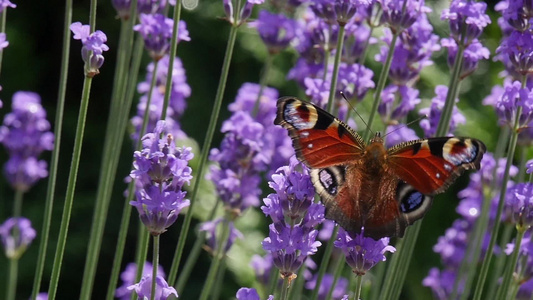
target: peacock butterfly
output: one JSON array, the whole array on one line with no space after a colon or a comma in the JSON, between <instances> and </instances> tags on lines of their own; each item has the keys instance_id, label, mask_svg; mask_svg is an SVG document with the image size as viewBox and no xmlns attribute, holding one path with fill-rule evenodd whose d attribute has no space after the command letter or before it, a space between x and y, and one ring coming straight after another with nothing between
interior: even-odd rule
<instances>
[{"instance_id":1,"label":"peacock butterfly","mask_svg":"<svg viewBox=\"0 0 533 300\"><path fill-rule=\"evenodd\" d=\"M277 115L274 123L288 129L298 159L310 168L312 181L315 188L326 208L326 218L334 220L347 231L359 233L364 226L364 235L377 239L383 237L403 237L406 228L424 215L431 205L433 196L446 190L464 170L478 169L486 147L480 140L462 137L440 137L408 141L387 149L379 133L366 145L363 139L350 127L324 110L310 103L291 97L283 97L277 101Z\"/></svg>"}]
</instances>

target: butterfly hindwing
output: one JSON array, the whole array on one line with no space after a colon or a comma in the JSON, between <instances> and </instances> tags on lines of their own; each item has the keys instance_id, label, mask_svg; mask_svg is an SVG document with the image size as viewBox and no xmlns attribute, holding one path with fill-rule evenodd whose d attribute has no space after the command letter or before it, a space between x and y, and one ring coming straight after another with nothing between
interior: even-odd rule
<instances>
[{"instance_id":1,"label":"butterfly hindwing","mask_svg":"<svg viewBox=\"0 0 533 300\"><path fill-rule=\"evenodd\" d=\"M412 141L400 144L388 150L388 161L390 169L402 179L424 195L434 195L442 192L447 189L452 182L465 170L474 169L479 169L481 160L486 148L484 144L480 141L472 138L452 137L441 137Z\"/></svg>"},{"instance_id":2,"label":"butterfly hindwing","mask_svg":"<svg viewBox=\"0 0 533 300\"><path fill-rule=\"evenodd\" d=\"M364 143L361 137L345 124L325 111L311 104L292 97L285 97L278 100L277 105L277 116L274 123L282 126L288 130L293 142L293 146L296 152L298 158L311 168L323 168L334 165L344 164L361 156L364 148Z\"/></svg>"}]
</instances>

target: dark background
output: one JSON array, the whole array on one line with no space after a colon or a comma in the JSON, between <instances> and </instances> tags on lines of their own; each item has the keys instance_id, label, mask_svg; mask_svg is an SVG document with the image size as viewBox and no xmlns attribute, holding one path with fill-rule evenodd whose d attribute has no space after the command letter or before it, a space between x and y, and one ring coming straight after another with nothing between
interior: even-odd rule
<instances>
[{"instance_id":1,"label":"dark background","mask_svg":"<svg viewBox=\"0 0 533 300\"><path fill-rule=\"evenodd\" d=\"M64 4L59 1L18 1L16 9L7 9L7 38L11 45L4 49L0 81L1 88L0 97L5 105L0 111L0 117L10 111L11 97L15 91L25 90L39 93L51 124L55 117L61 51ZM109 1L101 1L98 6L96 28L107 34L110 51L105 53L105 62L100 74L93 80L83 148L69 233L58 290L58 299L73 299L79 295L96 190L113 77L120 21L115 17L116 13ZM182 19L186 21L191 38L189 43L179 43L178 56L182 59L192 93L188 101L188 107L182 119L183 130L201 145L207 128L220 73L229 26L219 18L223 16L221 1L205 0L193 11L182 10ZM403 294L405 299L424 299L430 296L430 290L420 283L431 267L440 265L439 256L432 251L432 247L457 216L454 210L459 200L454 194L467 184L467 176L463 176L447 193L436 198L432 208L426 216L407 277L407 286ZM46 291L51 271L63 205L83 81L83 64L80 54L80 42L72 39L60 162L52 226L42 287L42 291ZM482 106L481 101L489 93L493 84L500 81L497 76L501 68L500 64L489 61L481 64L479 71L462 85L459 106L469 121L459 129L461 133L481 138L492 151L497 138L496 118L492 108ZM94 290L94 299L101 299L106 291L124 199L122 193L126 186L122 180L129 173L132 154L130 140L125 138L113 196L110 206ZM236 44L219 123L228 118L227 104L233 101L239 87L245 82L258 82L265 50L261 44L251 42L257 40L252 29L242 28ZM20 261L19 274L18 299L27 299L31 292L42 221L47 181L42 180L24 196L23 215L30 219L39 235ZM437 77L442 73L449 74L443 50L435 56L436 65L423 74L418 86L427 107L436 84L446 84L447 80ZM210 259L204 252L182 299L194 299L201 289ZM168 273L182 218L162 239L162 249L173 249L162 253L161 263ZM0 177L0 222L11 216L13 191L4 179ZM482 39L492 53L498 44L500 33L496 23L496 15L491 12L492 22ZM269 81L280 90L280 95L302 95L296 84L276 76ZM225 299L233 296L242 283L237 275L228 273L221 298ZM288 51L281 54L274 62L278 70L285 75L295 61L296 53ZM73 22L88 23L89 1L76 2L73 14ZM132 221L123 264L133 260L135 243L136 223ZM7 273L7 259L0 254L0 295L3 295ZM445 36L448 31L445 23L437 18L432 20L438 35ZM374 69L376 81L381 67L373 61L373 55L369 55L366 64ZM222 137L218 129L212 146L217 148ZM139 80L144 79L144 69L149 60L145 55ZM192 233L187 244L184 259L195 237ZM7 153L0 149L0 163L7 160ZM138 213L134 212L131 220L136 221ZM49 160L50 154L45 152L43 159ZM135 113L136 99L131 113ZM265 217L262 230L268 222Z\"/></svg>"}]
</instances>

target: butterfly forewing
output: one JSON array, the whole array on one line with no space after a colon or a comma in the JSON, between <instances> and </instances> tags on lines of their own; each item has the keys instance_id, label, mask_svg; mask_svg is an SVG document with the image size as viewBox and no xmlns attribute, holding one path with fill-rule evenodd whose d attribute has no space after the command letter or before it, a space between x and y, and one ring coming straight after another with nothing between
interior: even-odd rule
<instances>
[{"instance_id":1,"label":"butterfly forewing","mask_svg":"<svg viewBox=\"0 0 533 300\"><path fill-rule=\"evenodd\" d=\"M274 123L282 126L289 130L290 135L292 139L294 148L299 159L305 163L311 168L323 168L334 165L345 164L360 157L364 148L364 143L361 137L345 124L325 111L315 106L303 101L290 97L285 97L278 100L277 106L278 112Z\"/></svg>"},{"instance_id":2,"label":"butterfly forewing","mask_svg":"<svg viewBox=\"0 0 533 300\"><path fill-rule=\"evenodd\" d=\"M408 183L423 194L428 195L433 195L444 191L464 170L473 169L479 169L482 156L486 149L485 145L477 139L457 137L443 137L441 138L434 138L412 141L400 144L388 150L388 162L391 169L399 178Z\"/></svg>"}]
</instances>

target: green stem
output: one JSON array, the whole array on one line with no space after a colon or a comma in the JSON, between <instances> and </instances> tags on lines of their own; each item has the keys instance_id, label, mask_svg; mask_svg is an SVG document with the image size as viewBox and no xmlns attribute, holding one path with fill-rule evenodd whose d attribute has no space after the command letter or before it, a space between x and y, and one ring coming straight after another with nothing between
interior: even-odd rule
<instances>
[{"instance_id":1,"label":"green stem","mask_svg":"<svg viewBox=\"0 0 533 300\"><path fill-rule=\"evenodd\" d=\"M497 238L499 228L501 223L501 219L507 186L510 176L509 172L512 165L518 137L518 130L522 109L520 105L517 110L508 150L507 157L506 166L502 183L500 190L500 196L496 215L490 241L484 257L478 281L475 289L474 300L480 300L481 296L493 253L494 246Z\"/></svg>"},{"instance_id":2,"label":"green stem","mask_svg":"<svg viewBox=\"0 0 533 300\"><path fill-rule=\"evenodd\" d=\"M144 264L145 264L149 246L149 239L150 235L143 223L139 221L138 224L138 230L139 236L137 244L136 260L135 260L137 268L137 272L135 280L136 283L140 281L143 276L144 272ZM132 293L132 300L136 299Z\"/></svg>"},{"instance_id":3,"label":"green stem","mask_svg":"<svg viewBox=\"0 0 533 300\"><path fill-rule=\"evenodd\" d=\"M513 276L514 271L516 268L519 256L521 244L523 238L526 231L524 228L518 228L521 226L517 225L517 234L513 252L512 253L510 259L510 263L507 264L503 279L501 286L501 293L500 297L502 297L506 299L515 299L513 298L509 298L509 295L512 291L511 287L511 283ZM503 299L499 298L497 299Z\"/></svg>"},{"instance_id":4,"label":"green stem","mask_svg":"<svg viewBox=\"0 0 533 300\"><path fill-rule=\"evenodd\" d=\"M488 289L485 295L496 295L499 289L496 288L502 287L499 282L503 273L504 268L507 263L507 255L499 255L495 257L494 267L491 270L490 277L488 283ZM509 241L511 241L511 237L514 230L514 226L504 226L502 230L501 238L499 244L502 250L504 249Z\"/></svg>"},{"instance_id":5,"label":"green stem","mask_svg":"<svg viewBox=\"0 0 533 300\"><path fill-rule=\"evenodd\" d=\"M92 78L86 76L84 80L83 89L76 131L74 146L69 174L66 194L59 234L54 260L49 289L49 299L55 299L62 261L66 243L74 196L77 176L81 153L84 132L86 119L87 110L89 102L90 90Z\"/></svg>"},{"instance_id":6,"label":"green stem","mask_svg":"<svg viewBox=\"0 0 533 300\"><path fill-rule=\"evenodd\" d=\"M379 263L373 268L374 272L374 274L372 282L370 291L369 300L377 300L380 293L379 287L381 287L385 276L385 272L386 270L387 264L383 263Z\"/></svg>"},{"instance_id":7,"label":"green stem","mask_svg":"<svg viewBox=\"0 0 533 300\"><path fill-rule=\"evenodd\" d=\"M436 136L445 136L448 132L453 110L455 104L455 100L457 96L461 70L462 70L462 64L464 56L465 46L459 45L454 64L452 68L453 72L450 80L448 92L446 98L445 103L437 129Z\"/></svg>"},{"instance_id":8,"label":"green stem","mask_svg":"<svg viewBox=\"0 0 533 300\"><path fill-rule=\"evenodd\" d=\"M212 142L218 119L223 97L234 47L238 30L238 27L232 26L231 28L219 82L215 98L215 100L208 128L202 148L201 154L196 173L196 180L191 194L189 212L192 212L195 204L199 189L200 184L203 179L203 174L207 160L208 153ZM169 275L169 282L174 282L176 279L181 258L192 218L193 213L187 213L181 229L179 238L171 268Z\"/></svg>"},{"instance_id":9,"label":"green stem","mask_svg":"<svg viewBox=\"0 0 533 300\"><path fill-rule=\"evenodd\" d=\"M0 32L5 32L7 15L7 7L6 7L1 14L0 19ZM1 68L3 59L3 51L0 51L0 70L1 72Z\"/></svg>"},{"instance_id":10,"label":"green stem","mask_svg":"<svg viewBox=\"0 0 533 300\"><path fill-rule=\"evenodd\" d=\"M222 230L219 241L217 243L217 248L209 269L206 281L202 290L202 292L199 298L201 300L207 300L210 294L220 265L225 256L225 249L227 244L230 231L230 225L228 220L224 219L222 223Z\"/></svg>"},{"instance_id":11,"label":"green stem","mask_svg":"<svg viewBox=\"0 0 533 300\"><path fill-rule=\"evenodd\" d=\"M269 283L267 292L264 298L266 299L268 296L269 295L273 295L278 284L279 278L280 278L278 269L274 268L271 268L271 273L269 279Z\"/></svg>"},{"instance_id":12,"label":"green stem","mask_svg":"<svg viewBox=\"0 0 533 300\"><path fill-rule=\"evenodd\" d=\"M174 62L176 55L177 51L178 41L179 23L180 19L182 2L181 0L176 0L176 4L174 7L174 13L173 18L174 22L173 27L173 34L171 40L171 46L169 54L169 63L167 73L167 77L165 86L165 90L164 101L161 116L161 121L166 119L168 105L169 105L170 96L172 89L172 83ZM154 73L153 73L155 78L155 71Z\"/></svg>"},{"instance_id":13,"label":"green stem","mask_svg":"<svg viewBox=\"0 0 533 300\"><path fill-rule=\"evenodd\" d=\"M356 278L356 287L354 300L359 300L360 298L362 287L362 282L363 276L361 275L357 275Z\"/></svg>"},{"instance_id":14,"label":"green stem","mask_svg":"<svg viewBox=\"0 0 533 300\"><path fill-rule=\"evenodd\" d=\"M63 119L66 90L68 74L68 67L70 48L70 31L69 27L72 22L72 0L65 0L65 13L63 25L63 37L58 96L54 126L54 148L51 155L50 171L47 188L43 219L42 231L40 235L39 251L34 278L31 299L35 300L39 292L43 274L50 229L58 169L58 164L60 151Z\"/></svg>"},{"instance_id":15,"label":"green stem","mask_svg":"<svg viewBox=\"0 0 533 300\"><path fill-rule=\"evenodd\" d=\"M9 261L9 275L7 279L6 299L9 300L14 300L15 298L17 285L18 269L18 259L16 258L10 258Z\"/></svg>"},{"instance_id":16,"label":"green stem","mask_svg":"<svg viewBox=\"0 0 533 300\"><path fill-rule=\"evenodd\" d=\"M339 257L334 267L334 278L332 283L329 289L326 299L328 300L332 299L333 293L335 289L337 282L341 275L343 271L345 264L345 260L344 256L340 256L342 257Z\"/></svg>"},{"instance_id":17,"label":"green stem","mask_svg":"<svg viewBox=\"0 0 533 300\"><path fill-rule=\"evenodd\" d=\"M310 299L315 300L318 298L318 294L320 286L328 266L329 261L333 250L334 242L336 240L339 228L339 226L335 226L330 239L327 244L325 252L317 274L316 284L311 297Z\"/></svg>"},{"instance_id":18,"label":"green stem","mask_svg":"<svg viewBox=\"0 0 533 300\"><path fill-rule=\"evenodd\" d=\"M332 75L329 96L327 106L327 112L333 112L333 107L336 91L340 62L342 54L344 38L345 34L345 26L339 24L339 30L337 42L334 62ZM324 71L327 72L327 70Z\"/></svg>"},{"instance_id":19,"label":"green stem","mask_svg":"<svg viewBox=\"0 0 533 300\"><path fill-rule=\"evenodd\" d=\"M14 202L13 211L13 217L16 218L20 217L21 215L22 210L23 198L24 192L18 189L15 192Z\"/></svg>"},{"instance_id":20,"label":"green stem","mask_svg":"<svg viewBox=\"0 0 533 300\"><path fill-rule=\"evenodd\" d=\"M497 181L494 180L488 191L481 190L486 201L483 201L479 217L475 223L473 233L469 239L474 242L469 243L465 257L462 261L454 283L453 293L450 299L456 299L460 283L463 278L466 278L463 291L461 294L461 299L466 300L470 294L470 291L473 281L477 275L477 267L481 253L481 250L485 236L489 223L489 213L494 190L495 190ZM501 158L504 151L505 143L498 143L494 152L494 158L496 162ZM504 141L509 139L509 132L508 128L504 128L497 140ZM497 167L493 167L492 177L496 179ZM482 189L486 186L483 184Z\"/></svg>"},{"instance_id":21,"label":"green stem","mask_svg":"<svg viewBox=\"0 0 533 300\"><path fill-rule=\"evenodd\" d=\"M258 114L260 107L261 99L264 89L266 86L268 79L269 74L272 66L273 60L273 56L274 55L269 52L268 52L263 69L261 73L259 84L260 84L260 88L257 97L252 113L253 116L256 116Z\"/></svg>"},{"instance_id":22,"label":"green stem","mask_svg":"<svg viewBox=\"0 0 533 300\"><path fill-rule=\"evenodd\" d=\"M156 288L156 281L159 262L159 253L160 235L156 235L154 236L153 237L153 259L152 263L153 267L152 274L151 297L151 300L155 300Z\"/></svg>"},{"instance_id":23,"label":"green stem","mask_svg":"<svg viewBox=\"0 0 533 300\"><path fill-rule=\"evenodd\" d=\"M283 279L283 283L281 289L281 291L280 300L287 300L288 298L289 291L290 287L290 279L291 278L287 277Z\"/></svg>"},{"instance_id":24,"label":"green stem","mask_svg":"<svg viewBox=\"0 0 533 300\"><path fill-rule=\"evenodd\" d=\"M217 273L215 283L211 297L212 300L215 300L220 298L220 296L221 290L224 285L224 277L226 270L227 266L226 261L227 260L223 259L220 264L220 266Z\"/></svg>"},{"instance_id":25,"label":"green stem","mask_svg":"<svg viewBox=\"0 0 533 300\"><path fill-rule=\"evenodd\" d=\"M199 256L205 241L206 235L206 231L201 231L196 239L194 244L188 256L184 266L175 284L178 295L180 295L183 291L190 275L195 265L198 261ZM209 215L208 220L213 220L219 205L220 205L221 201L216 201L214 206Z\"/></svg>"},{"instance_id":26,"label":"green stem","mask_svg":"<svg viewBox=\"0 0 533 300\"><path fill-rule=\"evenodd\" d=\"M115 288L117 284L122 259L124 251L127 234L130 221L132 207L129 203L133 198L135 185L131 183L128 187L128 195L125 199L122 212L123 212L115 253L112 270L107 293L106 299L111 300L114 296ZM137 80L137 76L141 61L143 48L143 38L139 35L136 40L132 57L134 58L130 68L129 74L133 75L132 76L127 84L125 100L131 105L136 88ZM132 6L136 3L138 1L133 1Z\"/></svg>"},{"instance_id":27,"label":"green stem","mask_svg":"<svg viewBox=\"0 0 533 300\"><path fill-rule=\"evenodd\" d=\"M101 165L96 200L88 245L88 250L85 263L80 299L90 300L98 263L98 256L100 252L109 205L115 180L121 147L123 143L124 134L128 121L128 113L132 103L131 98L128 102L125 97L125 87L127 83L126 69L130 59L133 34L131 25L131 21L122 21L121 32L119 45L117 53L116 77L115 81L117 85L113 91L114 95L111 99L111 108L109 113L105 138L104 143L103 155Z\"/></svg>"},{"instance_id":28,"label":"green stem","mask_svg":"<svg viewBox=\"0 0 533 300\"><path fill-rule=\"evenodd\" d=\"M381 70L380 76L378 80L377 87L374 96L373 102L364 136L364 140L368 141L370 138L372 124L376 115L379 104L381 100L381 92L383 91L390 68L394 52L395 47L398 37L401 32L397 32L393 34L391 42L385 63Z\"/></svg>"},{"instance_id":29,"label":"green stem","mask_svg":"<svg viewBox=\"0 0 533 300\"><path fill-rule=\"evenodd\" d=\"M292 286L289 291L288 295L289 299L294 299L299 297L296 295L302 295L303 286L305 282L304 273L306 270L306 268L302 266L298 269L297 277L293 280L291 284ZM267 298L266 296L265 299Z\"/></svg>"}]
</instances>

